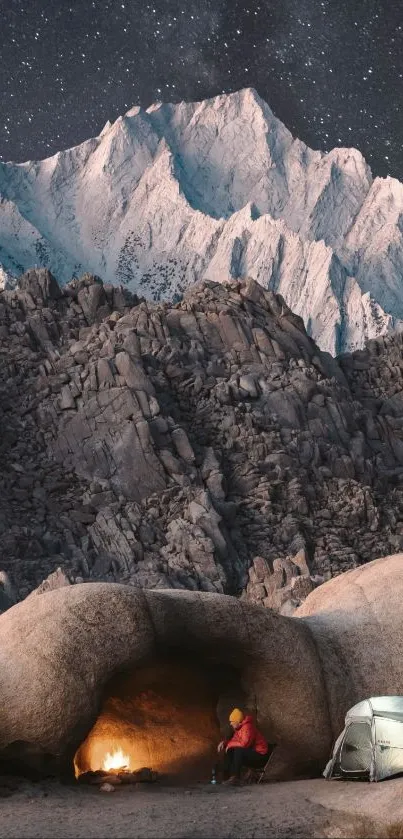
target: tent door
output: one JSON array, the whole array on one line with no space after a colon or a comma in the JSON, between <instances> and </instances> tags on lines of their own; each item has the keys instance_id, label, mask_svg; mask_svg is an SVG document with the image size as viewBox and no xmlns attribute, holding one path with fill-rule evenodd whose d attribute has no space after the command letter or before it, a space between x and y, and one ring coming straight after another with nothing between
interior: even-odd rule
<instances>
[{"instance_id":1,"label":"tent door","mask_svg":"<svg viewBox=\"0 0 403 839\"><path fill-rule=\"evenodd\" d=\"M339 758L340 769L343 774L354 775L362 775L370 773L373 751L371 727L368 723L364 722L354 723L353 721L348 727L340 749Z\"/></svg>"}]
</instances>

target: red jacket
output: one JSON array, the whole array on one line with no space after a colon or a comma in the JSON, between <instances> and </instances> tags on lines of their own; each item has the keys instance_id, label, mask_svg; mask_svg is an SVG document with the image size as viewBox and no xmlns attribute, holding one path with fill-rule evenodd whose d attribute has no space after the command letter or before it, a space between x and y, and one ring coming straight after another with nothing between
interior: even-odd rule
<instances>
[{"instance_id":1,"label":"red jacket","mask_svg":"<svg viewBox=\"0 0 403 839\"><path fill-rule=\"evenodd\" d=\"M226 749L231 748L252 748L259 754L265 755L268 751L268 744L266 740L256 727L253 720L252 716L248 715L244 719L236 728L231 738L226 743Z\"/></svg>"}]
</instances>

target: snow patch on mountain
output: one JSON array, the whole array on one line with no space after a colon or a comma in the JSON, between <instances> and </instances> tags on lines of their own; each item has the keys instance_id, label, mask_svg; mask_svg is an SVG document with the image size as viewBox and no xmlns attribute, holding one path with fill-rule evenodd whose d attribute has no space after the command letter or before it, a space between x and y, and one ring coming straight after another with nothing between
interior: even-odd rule
<instances>
[{"instance_id":1,"label":"snow patch on mountain","mask_svg":"<svg viewBox=\"0 0 403 839\"><path fill-rule=\"evenodd\" d=\"M6 272L0 264L0 291L11 290L15 288L17 284L17 279L10 274Z\"/></svg>"}]
</instances>

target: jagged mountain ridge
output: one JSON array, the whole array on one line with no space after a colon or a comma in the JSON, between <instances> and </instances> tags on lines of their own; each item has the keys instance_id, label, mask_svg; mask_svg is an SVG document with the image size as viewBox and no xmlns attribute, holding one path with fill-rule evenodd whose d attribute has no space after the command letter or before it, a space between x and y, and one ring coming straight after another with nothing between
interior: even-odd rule
<instances>
[{"instance_id":1,"label":"jagged mountain ridge","mask_svg":"<svg viewBox=\"0 0 403 839\"><path fill-rule=\"evenodd\" d=\"M252 89L196 103L152 106L147 110L135 107L113 124L107 124L99 136L41 162L0 164L0 264L14 276L34 265L48 266L62 283L88 270L109 282L120 283L150 299L174 299L190 285L202 279L222 281L249 276L282 295L293 310L302 316L309 332L323 349L335 353L363 346L364 340L400 327L403 316L403 254L402 235L403 185L391 178L374 180L362 155L355 149L335 149L328 154L312 150L294 138Z\"/></svg>"},{"instance_id":2,"label":"jagged mountain ridge","mask_svg":"<svg viewBox=\"0 0 403 839\"><path fill-rule=\"evenodd\" d=\"M335 359L319 350L282 298L252 281L196 284L178 305L145 302L87 275L60 289L48 271L42 270L24 274L16 290L0 292L0 416L2 430L0 484L0 569L9 575L21 598L59 566L73 579L121 581L148 588L166 587L236 593L284 611L298 604L318 581L403 547L403 404L402 400L403 338L400 334L371 341L365 351Z\"/></svg>"}]
</instances>

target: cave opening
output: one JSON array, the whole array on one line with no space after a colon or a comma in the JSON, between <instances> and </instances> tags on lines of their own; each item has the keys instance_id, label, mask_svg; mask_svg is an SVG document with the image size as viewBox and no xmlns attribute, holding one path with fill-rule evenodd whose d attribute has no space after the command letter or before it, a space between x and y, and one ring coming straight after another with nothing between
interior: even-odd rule
<instances>
[{"instance_id":1,"label":"cave opening","mask_svg":"<svg viewBox=\"0 0 403 839\"><path fill-rule=\"evenodd\" d=\"M74 762L75 777L98 771L114 772L125 771L135 772L145 767L154 770L165 782L181 783L191 780L208 779L217 760L217 744L222 737L229 735L228 718L230 710L236 705L245 705L240 673L234 668L210 657L169 650L142 665L116 673L105 687L99 713L90 731L75 753Z\"/></svg>"}]
</instances>

